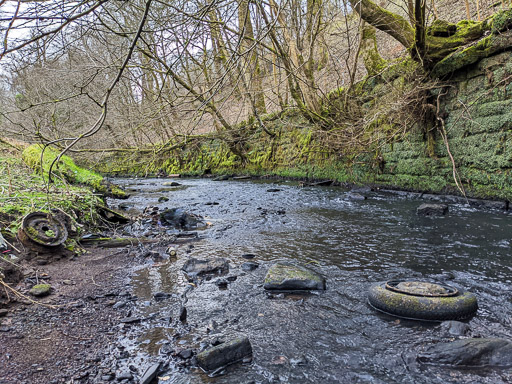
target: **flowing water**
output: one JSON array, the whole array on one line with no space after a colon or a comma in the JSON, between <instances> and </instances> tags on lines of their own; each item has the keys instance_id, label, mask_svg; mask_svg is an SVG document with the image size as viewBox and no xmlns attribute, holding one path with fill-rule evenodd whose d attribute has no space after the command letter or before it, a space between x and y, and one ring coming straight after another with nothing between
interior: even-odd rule
<instances>
[{"instance_id":1,"label":"flowing water","mask_svg":"<svg viewBox=\"0 0 512 384\"><path fill-rule=\"evenodd\" d=\"M212 225L199 233L199 241L178 245L178 260L151 265L136 271L132 280L133 294L138 300L132 314L144 318L140 325L129 328L120 342L130 351L130 361L141 366L157 361L168 361L164 351L186 349L200 350L215 338L226 340L239 335L247 335L252 343L254 357L252 363L233 365L216 377L210 377L198 369L181 367L179 358L171 359L168 370L159 374L160 383L470 383L512 383L512 371L503 369L469 370L419 365L415 359L415 353L430 345L451 340L438 324L401 320L374 311L367 303L366 294L370 283L397 278L418 278L431 279L471 291L478 296L479 312L468 322L473 336L512 338L512 253L511 248L512 216L499 211L481 211L458 204L451 204L448 215L434 218L417 216L416 209L424 200L406 195L366 191L367 200L354 200L347 190L337 187L301 187L291 182L278 183L243 181L179 180L183 187L165 188L162 179L117 180L137 192L126 202L140 209L152 205L161 209L179 207L205 217ZM268 294L262 287L267 268L279 259L308 265L326 277L328 290L305 295ZM190 285L180 269L189 257L205 258L224 257L230 261L230 273L226 276ZM243 272L240 267L245 261L243 254L254 254L259 267L251 272ZM187 307L187 324L183 325L177 319L181 304ZM220 289L214 282L232 276L227 289ZM169 298L158 301L152 296L158 292L171 293ZM170 201L157 203L160 196L168 197ZM278 192L266 192L270 188L277 188Z\"/></svg>"}]
</instances>

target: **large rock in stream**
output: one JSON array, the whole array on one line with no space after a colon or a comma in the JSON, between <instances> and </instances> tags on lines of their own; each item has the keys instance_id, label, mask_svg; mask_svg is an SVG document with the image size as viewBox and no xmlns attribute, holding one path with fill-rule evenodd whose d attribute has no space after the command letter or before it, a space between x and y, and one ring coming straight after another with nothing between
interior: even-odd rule
<instances>
[{"instance_id":1,"label":"large rock in stream","mask_svg":"<svg viewBox=\"0 0 512 384\"><path fill-rule=\"evenodd\" d=\"M426 204L421 204L417 209L417 213L418 215L427 216L442 216L447 214L449 209L447 205L445 204L430 204L424 203Z\"/></svg>"},{"instance_id":2,"label":"large rock in stream","mask_svg":"<svg viewBox=\"0 0 512 384\"><path fill-rule=\"evenodd\" d=\"M270 267L265 278L264 289L271 290L325 290L326 288L324 278L316 272L304 266L285 262L279 262Z\"/></svg>"},{"instance_id":3,"label":"large rock in stream","mask_svg":"<svg viewBox=\"0 0 512 384\"><path fill-rule=\"evenodd\" d=\"M202 260L191 258L187 260L182 269L189 277L200 276L210 274L214 274L219 275L227 273L229 270L229 264L227 260L223 258L218 258L206 260Z\"/></svg>"},{"instance_id":4,"label":"large rock in stream","mask_svg":"<svg viewBox=\"0 0 512 384\"><path fill-rule=\"evenodd\" d=\"M462 367L484 367L488 366L495 367L512 367L512 342L504 339L496 338L474 338L472 339L463 339L448 343L442 343L430 347L425 351L418 354L417 359L419 362L436 365L448 365Z\"/></svg>"},{"instance_id":5,"label":"large rock in stream","mask_svg":"<svg viewBox=\"0 0 512 384\"><path fill-rule=\"evenodd\" d=\"M163 225L171 226L178 229L184 230L199 229L208 227L206 223L201 216L189 213L180 208L174 208L172 209L168 209L164 211L160 214L160 220Z\"/></svg>"},{"instance_id":6,"label":"large rock in stream","mask_svg":"<svg viewBox=\"0 0 512 384\"><path fill-rule=\"evenodd\" d=\"M241 338L237 338L208 349L198 354L197 359L199 366L206 371L211 371L237 362L247 357L252 356L252 347L250 341L246 336Z\"/></svg>"}]
</instances>

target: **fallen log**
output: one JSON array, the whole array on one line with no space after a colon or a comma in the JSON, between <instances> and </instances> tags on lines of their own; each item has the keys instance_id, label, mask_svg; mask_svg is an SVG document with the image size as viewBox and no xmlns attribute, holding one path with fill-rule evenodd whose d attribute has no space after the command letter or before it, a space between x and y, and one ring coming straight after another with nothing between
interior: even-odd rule
<instances>
[{"instance_id":1,"label":"fallen log","mask_svg":"<svg viewBox=\"0 0 512 384\"><path fill-rule=\"evenodd\" d=\"M105 248L113 248L122 247L130 245L137 245L142 244L155 243L159 241L158 239L138 238L122 238L100 237L91 236L89 237L82 237L79 241L80 244L85 247L99 246Z\"/></svg>"}]
</instances>

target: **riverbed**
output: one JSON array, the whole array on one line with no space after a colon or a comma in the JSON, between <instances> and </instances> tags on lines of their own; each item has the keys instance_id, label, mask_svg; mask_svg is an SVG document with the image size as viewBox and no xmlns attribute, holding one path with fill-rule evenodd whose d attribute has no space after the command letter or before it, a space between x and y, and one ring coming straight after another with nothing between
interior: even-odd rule
<instances>
[{"instance_id":1,"label":"riverbed","mask_svg":"<svg viewBox=\"0 0 512 384\"><path fill-rule=\"evenodd\" d=\"M170 245L176 248L178 258L156 261L134 271L131 286L133 298L129 315L142 320L133 325L124 324L119 341L120 348L126 351L124 365L144 368L158 362L164 367L158 375L160 383L504 383L512 382L512 370L494 369L459 369L422 365L416 362L416 353L435 343L453 340L439 324L399 319L376 312L367 303L367 290L373 282L401 278L418 278L437 281L476 293L479 305L478 314L468 321L472 337L493 337L512 338L512 253L511 249L512 215L499 210L481 210L458 203L449 203L449 214L441 217L417 216L416 208L426 201L417 195L399 194L365 189L355 192L339 187L304 187L295 182L241 181L213 181L209 179L179 179L180 186L164 186L168 179L121 179L116 182L131 190L132 196L122 204L140 211L151 205L161 210L178 207L205 218L209 227L198 231L196 240ZM210 377L179 356L182 351L199 352L215 340L226 341L238 336L248 336L253 348L253 361L231 366ZM274 294L262 289L266 270L277 261L289 261L306 265L323 275L327 282L327 291L305 294ZM190 283L180 269L190 257L201 259L221 257L229 260L230 270L227 275ZM241 265L250 259L260 265L254 271L243 271ZM185 323L178 319L183 306L188 311ZM143 223L129 232L149 231ZM227 288L218 284L221 279L227 281ZM169 236L177 233L169 228ZM110 201L113 206L122 202Z\"/></svg>"}]
</instances>

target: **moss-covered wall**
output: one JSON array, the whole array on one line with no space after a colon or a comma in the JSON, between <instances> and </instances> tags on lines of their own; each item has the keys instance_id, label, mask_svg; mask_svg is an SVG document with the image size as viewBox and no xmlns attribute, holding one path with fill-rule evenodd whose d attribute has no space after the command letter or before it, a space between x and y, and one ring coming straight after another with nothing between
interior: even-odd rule
<instances>
[{"instance_id":1,"label":"moss-covered wall","mask_svg":"<svg viewBox=\"0 0 512 384\"><path fill-rule=\"evenodd\" d=\"M161 172L197 175L202 173L272 175L288 177L318 179L331 179L341 182L378 185L386 187L438 193L460 193L454 181L452 162L441 134L443 126L435 123L436 111L432 110L429 122L416 125L391 143L381 145L389 140L390 119L382 118L369 125L362 136L375 144L354 149L349 141L343 151L333 145L335 133L307 122L297 113L289 113L285 116L270 116L264 124L275 136L270 136L251 124L240 128L240 140L237 144L243 154L234 154L223 140L209 138L192 140L174 149L112 157L94 165L95 169L107 173L144 176ZM506 51L482 60L455 72L441 88L432 88L430 100L417 100L431 105L435 110L438 94L441 106L436 114L444 120L448 145L467 197L475 197L512 200L512 51ZM362 112L361 121L377 112L384 117L391 98L399 100L415 86L409 80L418 76L408 60L393 66L377 77L367 79L355 88L361 95L357 114ZM342 90L336 94L340 99L344 97ZM333 117L338 120L346 118L342 115ZM416 112L404 110L412 116ZM392 86L393 92L386 89Z\"/></svg>"},{"instance_id":2,"label":"moss-covered wall","mask_svg":"<svg viewBox=\"0 0 512 384\"><path fill-rule=\"evenodd\" d=\"M512 200L512 52L507 51L480 61L455 73L446 88L438 89L433 92L435 99L438 92L447 92L440 99L440 115L445 121L445 127L450 150L467 195ZM438 129L432 126L429 149L429 140L426 127L416 127L407 136L405 140L385 146L382 153L384 160L383 172L374 178L377 183L390 184L405 188L438 192L455 191L452 162L449 157L447 148Z\"/></svg>"}]
</instances>

